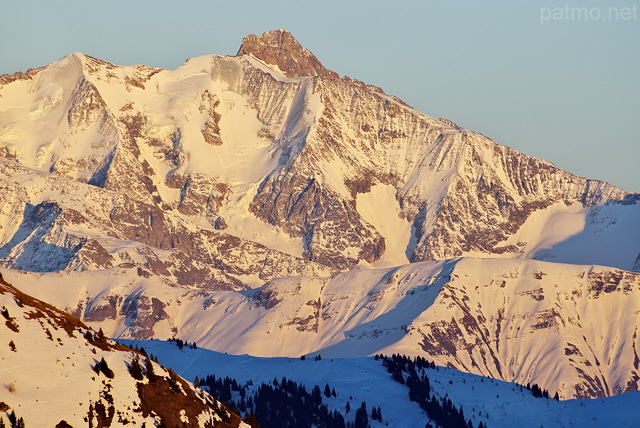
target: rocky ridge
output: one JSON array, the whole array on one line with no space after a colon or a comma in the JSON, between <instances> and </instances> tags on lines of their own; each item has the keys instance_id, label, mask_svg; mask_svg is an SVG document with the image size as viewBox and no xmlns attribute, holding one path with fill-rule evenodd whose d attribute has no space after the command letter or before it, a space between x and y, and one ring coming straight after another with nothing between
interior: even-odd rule
<instances>
[{"instance_id":1,"label":"rocky ridge","mask_svg":"<svg viewBox=\"0 0 640 428\"><path fill-rule=\"evenodd\" d=\"M246 288L246 283L264 281L285 275L308 274L330 274L329 269L210 228L195 228L178 215L163 211L155 205L131 198L125 194L29 170L15 163L1 160L0 182L9 203L3 206L3 229L11 232L11 238L0 247L0 256L7 267L35 272L93 270L119 266L137 266L187 287L221 289Z\"/></svg>"}]
</instances>

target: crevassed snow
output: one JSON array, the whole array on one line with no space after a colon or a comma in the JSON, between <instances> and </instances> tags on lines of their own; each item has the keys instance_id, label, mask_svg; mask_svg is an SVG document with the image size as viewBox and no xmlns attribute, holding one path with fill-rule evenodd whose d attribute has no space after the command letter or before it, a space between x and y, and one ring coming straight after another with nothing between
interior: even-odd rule
<instances>
[{"instance_id":1,"label":"crevassed snow","mask_svg":"<svg viewBox=\"0 0 640 428\"><path fill-rule=\"evenodd\" d=\"M220 97L220 104L223 110L219 125L223 145L212 147L205 142L200 132L201 124L191 131L195 135L200 134L196 144L189 144L190 165L191 171L207 173L212 176L217 176L221 181L244 182L255 182L264 177L277 163L277 159L269 154L270 142L258 138L257 134L263 125L257 118L257 111L249 107L246 97L231 90L225 82L216 79L211 86ZM182 131L187 135L187 130Z\"/></svg>"},{"instance_id":2,"label":"crevassed snow","mask_svg":"<svg viewBox=\"0 0 640 428\"><path fill-rule=\"evenodd\" d=\"M226 58L215 56L205 56L190 59L178 69L170 71L165 70L153 76L147 85L156 85L156 91L147 91L127 95L136 101L136 106L145 111L146 134L150 137L164 139L174 138L174 144L180 144L188 158L188 172L199 172L218 177L219 181L244 182L252 182L260 180L278 162L269 152L269 141L259 138L257 134L264 125L258 120L256 109L251 107L237 80L238 64ZM201 132L206 121L210 118L208 110L201 110L201 95L206 90L217 98L220 104L215 109L221 116L219 124L223 144L219 146L212 146L205 142ZM189 142L181 145L182 140Z\"/></svg>"},{"instance_id":3,"label":"crevassed snow","mask_svg":"<svg viewBox=\"0 0 640 428\"><path fill-rule=\"evenodd\" d=\"M0 145L8 148L9 152L15 155L17 161L29 166L41 165L50 160L49 153L43 152L42 147L51 144L54 136L63 135L68 129L66 114L66 108L57 108L61 103L66 102L78 83L82 73L82 64L78 55L70 54L49 66L32 80L18 81L3 87L3 98L20 101L9 106L5 103L0 104ZM86 139L84 135L78 135L80 144L74 148L79 158L91 153L91 141L100 140L93 130L87 130L82 133L92 135ZM57 147L62 147L59 140Z\"/></svg>"}]
</instances>

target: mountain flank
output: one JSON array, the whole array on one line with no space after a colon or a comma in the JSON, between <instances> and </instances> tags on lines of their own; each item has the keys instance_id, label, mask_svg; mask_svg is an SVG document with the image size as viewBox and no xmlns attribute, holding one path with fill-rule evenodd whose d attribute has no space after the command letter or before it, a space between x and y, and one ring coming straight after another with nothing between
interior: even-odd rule
<instances>
[{"instance_id":1,"label":"mountain flank","mask_svg":"<svg viewBox=\"0 0 640 428\"><path fill-rule=\"evenodd\" d=\"M20 291L0 277L0 338L0 354L3 375L0 391L0 420L8 426L15 426L19 418L26 427L105 427L129 425L178 426L184 423L204 427L232 427L247 426L234 414L212 397L146 356L106 338L101 329L96 333L76 318Z\"/></svg>"}]
</instances>

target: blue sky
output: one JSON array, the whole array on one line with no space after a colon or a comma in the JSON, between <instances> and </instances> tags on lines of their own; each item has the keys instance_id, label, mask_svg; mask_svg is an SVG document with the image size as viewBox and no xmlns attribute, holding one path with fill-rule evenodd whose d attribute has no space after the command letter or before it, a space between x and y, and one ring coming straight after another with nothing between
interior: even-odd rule
<instances>
[{"instance_id":1,"label":"blue sky","mask_svg":"<svg viewBox=\"0 0 640 428\"><path fill-rule=\"evenodd\" d=\"M434 117L444 117L524 153L549 160L561 168L586 177L607 180L629 191L640 191L640 1L515 0L505 1L396 1L354 0L332 1L246 0L241 2L192 0L182 2L159 0L41 0L19 1L0 0L3 13L0 23L0 74L11 73L50 63L75 50L121 65L142 64L173 69L190 57L208 54L235 54L244 35L285 27L331 70L381 87L419 110Z\"/></svg>"}]
</instances>

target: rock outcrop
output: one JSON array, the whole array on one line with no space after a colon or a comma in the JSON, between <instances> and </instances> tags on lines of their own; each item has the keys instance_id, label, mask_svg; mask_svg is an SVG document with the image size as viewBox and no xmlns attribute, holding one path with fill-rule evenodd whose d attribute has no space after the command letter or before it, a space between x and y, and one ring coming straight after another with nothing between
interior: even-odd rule
<instances>
[{"instance_id":1,"label":"rock outcrop","mask_svg":"<svg viewBox=\"0 0 640 428\"><path fill-rule=\"evenodd\" d=\"M238 56L250 54L269 65L275 65L286 77L293 78L304 76L318 76L326 78L339 78L338 74L325 68L321 63L311 52L306 49L288 32L282 29L269 31L259 36L253 35L248 35L244 37L240 48L237 54Z\"/></svg>"}]
</instances>

